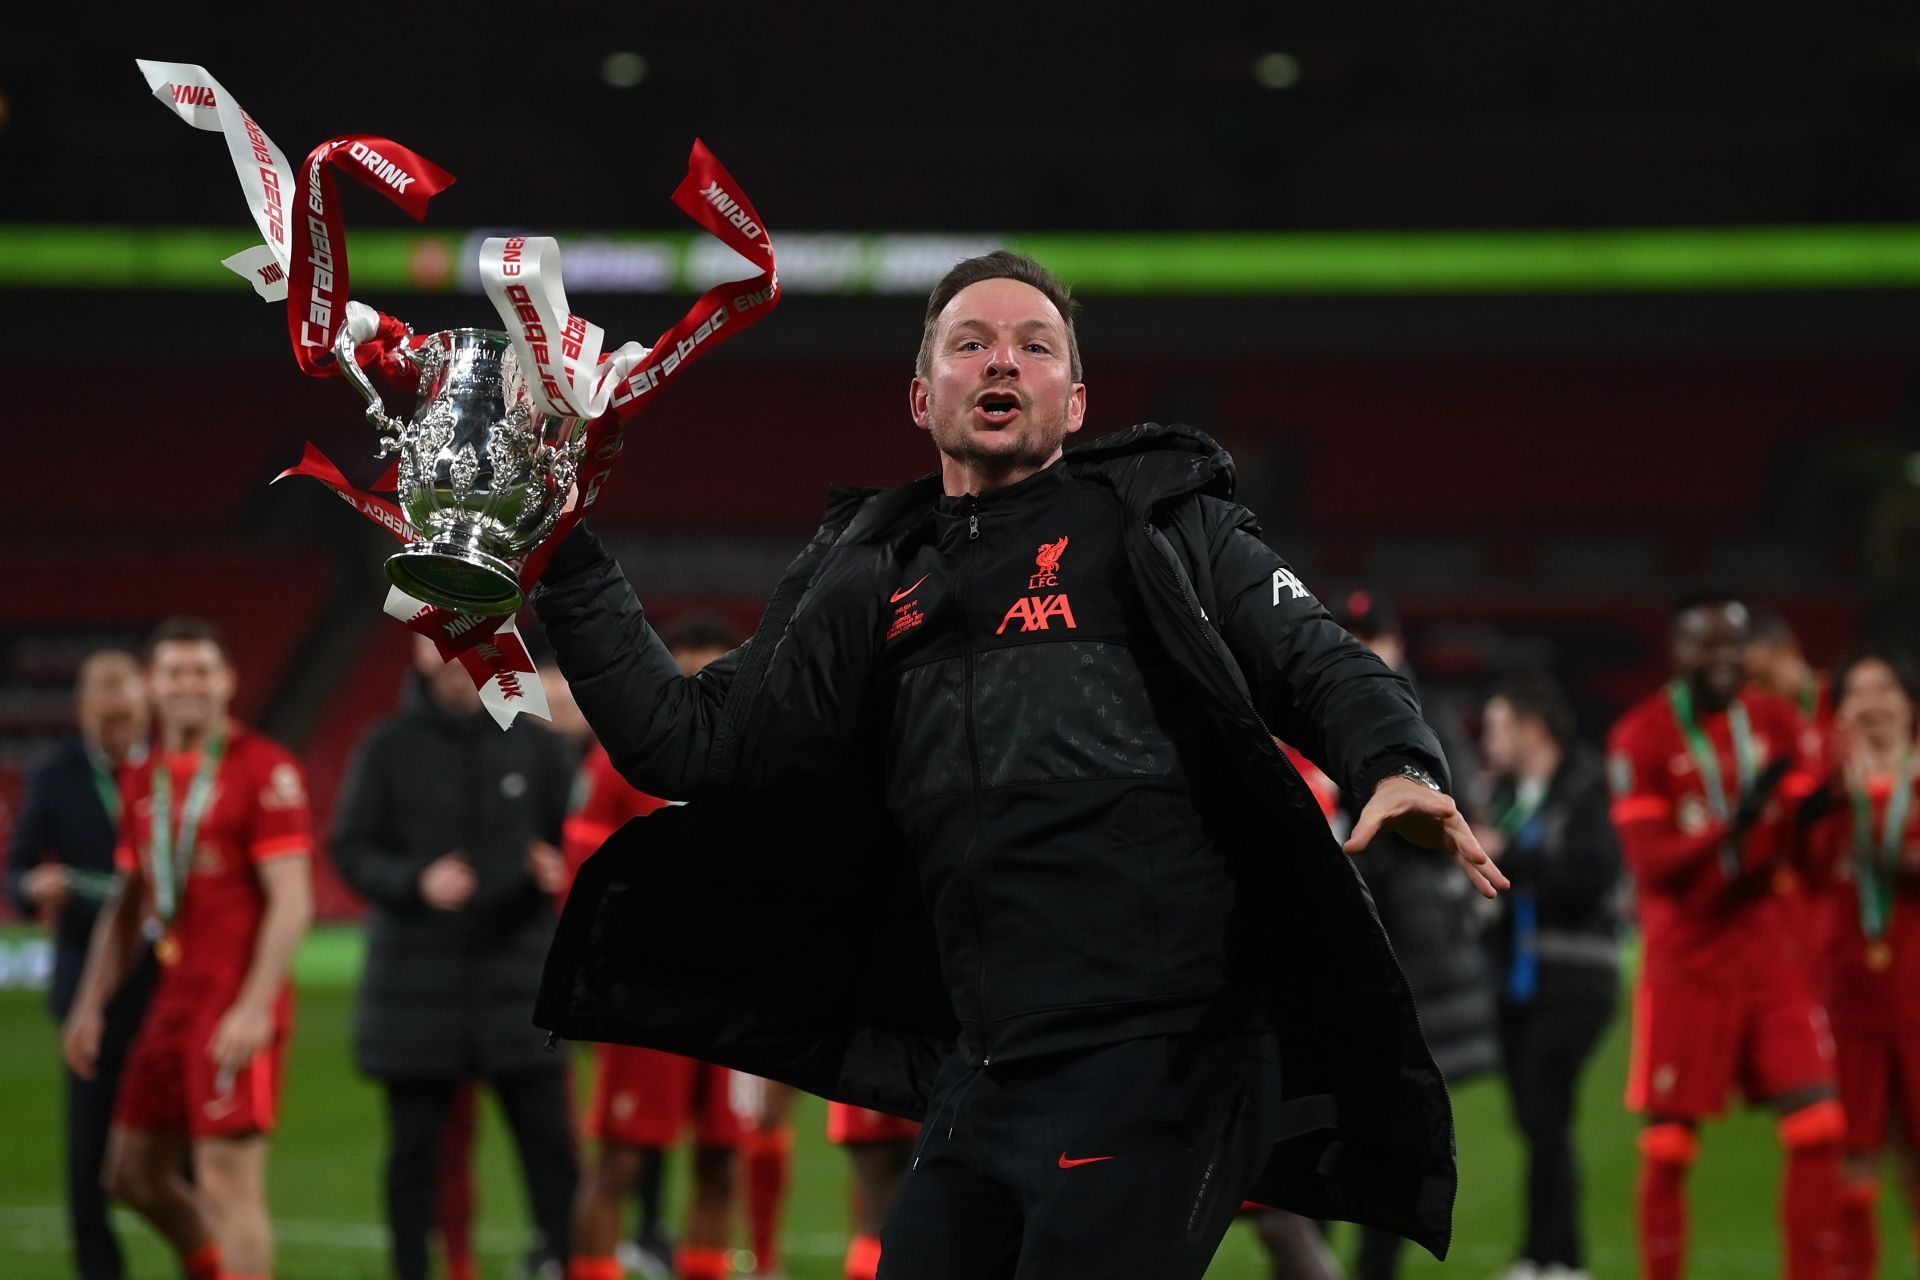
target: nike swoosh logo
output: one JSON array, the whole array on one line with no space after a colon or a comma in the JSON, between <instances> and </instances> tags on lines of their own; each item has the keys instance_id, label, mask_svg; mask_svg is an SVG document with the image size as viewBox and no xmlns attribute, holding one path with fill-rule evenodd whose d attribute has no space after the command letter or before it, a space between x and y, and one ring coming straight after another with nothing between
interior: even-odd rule
<instances>
[{"instance_id":1,"label":"nike swoosh logo","mask_svg":"<svg viewBox=\"0 0 1920 1280\"><path fill-rule=\"evenodd\" d=\"M1100 1162L1113 1159L1113 1156L1101 1156L1070 1159L1063 1150L1059 1158L1059 1168L1064 1169L1069 1169L1083 1165Z\"/></svg>"},{"instance_id":2,"label":"nike swoosh logo","mask_svg":"<svg viewBox=\"0 0 1920 1280\"><path fill-rule=\"evenodd\" d=\"M928 574L911 586L901 591L894 593L891 598L891 603L897 603L918 589L931 576Z\"/></svg>"}]
</instances>

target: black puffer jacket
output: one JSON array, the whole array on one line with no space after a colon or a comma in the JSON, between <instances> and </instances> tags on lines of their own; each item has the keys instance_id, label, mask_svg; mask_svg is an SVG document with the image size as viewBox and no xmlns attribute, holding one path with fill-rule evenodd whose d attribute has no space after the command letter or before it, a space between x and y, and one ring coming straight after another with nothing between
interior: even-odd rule
<instances>
[{"instance_id":1,"label":"black puffer jacket","mask_svg":"<svg viewBox=\"0 0 1920 1280\"><path fill-rule=\"evenodd\" d=\"M358 1002L354 1047L359 1069L375 1077L486 1077L521 1071L560 1069L563 1056L546 1052L543 1037L526 1023L556 919L553 899L537 889L524 864L530 841L558 843L571 787L571 754L563 738L523 718L503 734L486 714L454 715L432 703L415 677L401 711L369 732L349 770L334 816L331 853L342 878L369 902L369 949ZM460 911L430 910L418 896L418 878L428 863L454 850L463 852L477 876L475 895Z\"/></svg>"},{"instance_id":2,"label":"black puffer jacket","mask_svg":"<svg viewBox=\"0 0 1920 1280\"><path fill-rule=\"evenodd\" d=\"M1414 993L1428 1047L1447 1081L1457 1084L1500 1068L1496 982L1479 937L1479 902L1468 883L1451 864L1389 832L1377 837L1356 861ZM1467 776L1475 760L1463 736L1443 729L1436 730L1453 777ZM1356 819L1363 795L1343 792L1342 802L1350 817ZM1414 678L1403 664L1401 674Z\"/></svg>"},{"instance_id":3,"label":"black puffer jacket","mask_svg":"<svg viewBox=\"0 0 1920 1280\"><path fill-rule=\"evenodd\" d=\"M933 1074L960 1032L913 861L888 809L887 734L874 693L907 556L924 544L940 483L932 476L891 491L838 490L826 522L777 588L754 640L691 679L681 679L614 562L580 533L556 557L534 599L575 695L617 765L638 787L692 802L618 834L581 871L551 956L535 1020L568 1036L653 1045L781 1079L829 1097L915 1117L923 1114ZM1309 1215L1370 1221L1445 1252L1455 1180L1451 1117L1443 1083L1422 1043L1408 990L1359 878L1330 836L1315 801L1273 743L1276 732L1299 744L1356 791L1408 761L1444 775L1444 764L1407 685L1343 632L1260 540L1251 514L1231 504L1232 461L1204 434L1148 424L1072 451L1066 468L1078 480L1108 488L1124 513L1119 548L1147 626L1223 771L1204 799L1208 832L1239 868L1237 894L1221 932L1245 930L1260 944L1240 962L1283 1043L1292 1134L1279 1144L1252 1194ZM647 902L698 900L724 891L741 924L736 947L700 945L701 921L641 910ZM1085 906L1066 885L1062 911Z\"/></svg>"}]
</instances>

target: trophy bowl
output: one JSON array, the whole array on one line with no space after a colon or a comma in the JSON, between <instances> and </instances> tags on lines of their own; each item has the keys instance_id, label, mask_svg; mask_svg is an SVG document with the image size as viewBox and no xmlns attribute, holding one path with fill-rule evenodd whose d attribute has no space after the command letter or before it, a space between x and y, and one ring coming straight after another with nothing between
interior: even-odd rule
<instances>
[{"instance_id":1,"label":"trophy bowl","mask_svg":"<svg viewBox=\"0 0 1920 1280\"><path fill-rule=\"evenodd\" d=\"M572 490L585 437L586 420L551 416L542 411L527 387L512 343L505 332L468 328L436 332L406 353L420 380L416 408L405 422L387 416L380 396L354 358L354 343L343 328L335 349L342 371L369 401L368 415L382 432L381 455L398 454L396 490L399 504L418 536L386 561L387 576L398 589L426 603L481 616L512 614L525 602L518 577L523 561L553 530Z\"/></svg>"}]
</instances>

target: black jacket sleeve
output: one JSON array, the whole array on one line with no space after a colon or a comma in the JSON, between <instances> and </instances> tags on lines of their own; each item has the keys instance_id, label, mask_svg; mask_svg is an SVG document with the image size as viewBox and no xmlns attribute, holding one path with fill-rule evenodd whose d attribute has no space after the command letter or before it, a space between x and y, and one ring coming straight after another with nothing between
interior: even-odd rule
<instances>
[{"instance_id":1,"label":"black jacket sleeve","mask_svg":"<svg viewBox=\"0 0 1920 1280\"><path fill-rule=\"evenodd\" d=\"M407 854L389 845L393 798L386 783L387 769L383 747L387 735L376 728L362 743L348 769L334 811L330 845L334 866L347 885L373 905L397 912L416 912L426 909L418 890L419 877L436 855Z\"/></svg>"},{"instance_id":2,"label":"black jacket sleeve","mask_svg":"<svg viewBox=\"0 0 1920 1280\"><path fill-rule=\"evenodd\" d=\"M616 768L634 787L666 799L683 799L700 790L728 686L740 660L740 649L722 657L693 677L682 676L670 651L651 626L618 564L583 524L572 533L549 565L533 595L534 605L576 700Z\"/></svg>"},{"instance_id":3,"label":"black jacket sleeve","mask_svg":"<svg viewBox=\"0 0 1920 1280\"><path fill-rule=\"evenodd\" d=\"M1362 805L1380 779L1406 764L1414 764L1448 786L1448 766L1434 733L1424 721L1413 687L1337 624L1284 560L1257 536L1250 512L1216 500L1203 498L1208 508L1210 569L1219 616L1215 624L1247 678L1256 707L1271 730L1320 765Z\"/></svg>"},{"instance_id":4,"label":"black jacket sleeve","mask_svg":"<svg viewBox=\"0 0 1920 1280\"><path fill-rule=\"evenodd\" d=\"M56 782L53 768L47 765L35 773L27 788L19 818L9 838L5 868L5 889L7 900L23 918L32 919L35 906L25 896L24 879L53 847L55 842L51 806Z\"/></svg>"}]
</instances>

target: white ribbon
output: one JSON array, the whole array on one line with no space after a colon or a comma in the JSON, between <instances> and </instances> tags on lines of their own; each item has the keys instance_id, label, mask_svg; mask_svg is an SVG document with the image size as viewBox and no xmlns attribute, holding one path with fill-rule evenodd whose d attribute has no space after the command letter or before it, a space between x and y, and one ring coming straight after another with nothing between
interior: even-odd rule
<instances>
[{"instance_id":1,"label":"white ribbon","mask_svg":"<svg viewBox=\"0 0 1920 1280\"><path fill-rule=\"evenodd\" d=\"M474 647L479 650L491 649L496 652L483 654L494 670L478 688L482 704L501 729L508 728L518 714L525 713L551 720L550 708L539 674L528 654L514 618L509 615L495 629L491 640ZM384 604L384 612L406 624L433 607L392 586ZM486 625L489 620L448 612L448 625L456 627L468 624ZM469 673L475 674L472 664L468 666Z\"/></svg>"},{"instance_id":2,"label":"white ribbon","mask_svg":"<svg viewBox=\"0 0 1920 1280\"><path fill-rule=\"evenodd\" d=\"M565 296L559 243L552 237L490 237L483 242L479 259L480 277L513 342L530 389L545 413L563 418L598 419L606 410L616 387L650 352L635 341L626 343L603 360L604 330L572 312Z\"/></svg>"},{"instance_id":3,"label":"white ribbon","mask_svg":"<svg viewBox=\"0 0 1920 1280\"><path fill-rule=\"evenodd\" d=\"M224 264L249 281L260 295L270 301L285 301L296 183L283 153L215 78L198 65L138 59L138 65L155 97L193 128L223 133L255 223L267 243L224 260Z\"/></svg>"}]
</instances>

